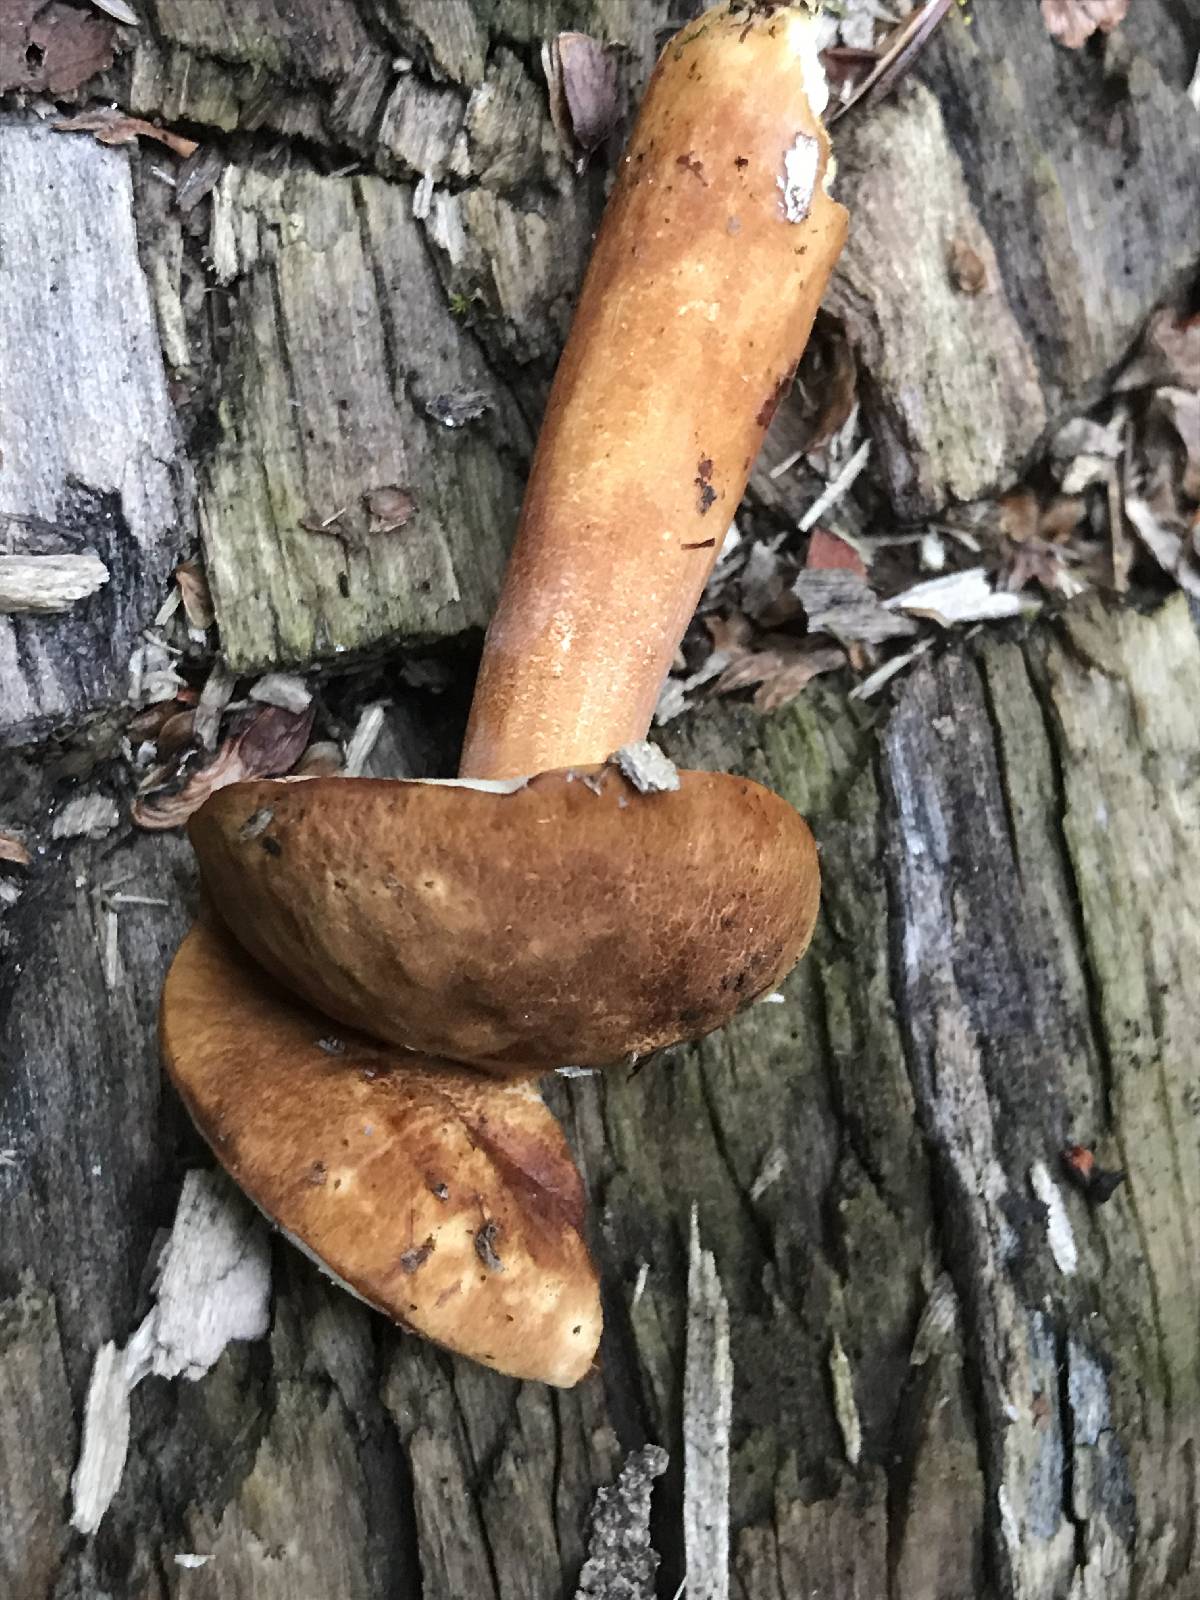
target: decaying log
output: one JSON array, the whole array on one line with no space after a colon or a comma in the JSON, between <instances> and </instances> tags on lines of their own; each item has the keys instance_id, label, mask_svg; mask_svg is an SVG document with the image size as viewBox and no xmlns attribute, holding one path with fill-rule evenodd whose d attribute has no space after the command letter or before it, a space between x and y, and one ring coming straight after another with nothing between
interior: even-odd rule
<instances>
[{"instance_id":1,"label":"decaying log","mask_svg":"<svg viewBox=\"0 0 1200 1600\"><path fill-rule=\"evenodd\" d=\"M588 1181L608 1323L601 1370L567 1394L505 1380L396 1333L274 1239L270 1333L227 1350L195 1383L148 1375L132 1394L129 1454L118 1491L94 1536L70 1530L70 1485L96 1352L125 1342L152 1308L155 1270L187 1173L212 1163L160 1074L153 1026L162 973L194 910L197 883L185 841L128 825L131 778L111 731L133 648L201 534L225 650L237 669L315 666L478 627L487 615L551 369L604 193L605 156L577 177L557 144L534 63L547 27L576 26L617 46L622 110L637 96L669 9L663 0L576 0L553 8L454 0L337 4L159 0L96 90L132 112L182 123L204 143L189 176L168 157L54 132L23 109L0 113L0 537L5 555L98 554L111 581L60 616L0 618L0 820L28 846L30 863L0 868L0 1595L32 1600L520 1599L618 1590L675 1595L690 1552L729 1544L729 1570L690 1573L688 1593L909 1600L1189 1600L1200 1520L1200 1132L1192 1037L1200 996L1200 699L1200 633L1182 598L1145 615L1090 600L1032 628L1016 622L930 652L878 710L850 701L836 679L771 717L723 704L671 725L668 751L680 763L744 772L777 788L810 816L823 852L825 908L813 952L783 990L716 1037L625 1074L559 1080L551 1087ZM842 187L857 229L835 298L858 348L883 485L904 517L1006 485L1049 427L1096 393L1150 312L1200 255L1191 78L1195 29L1168 0L1139 0L1125 29L1076 56L1051 44L1034 8L953 19L901 98L843 124ZM461 730L461 695L430 696L392 673L371 687L372 775L449 771ZM684 1374L725 1371L723 1303L732 1376L728 1529L702 1527L724 1472L720 1404L692 1405ZM1128 1179L1103 1206L1067 1184L1060 1152L1081 1142ZM800 517L804 481L767 478L789 438L785 406L754 500ZM371 532L371 491L408 489L416 511L388 532ZM958 239L983 263L980 293L957 287L946 259ZM104 827L54 828L82 794Z\"/></svg>"}]
</instances>

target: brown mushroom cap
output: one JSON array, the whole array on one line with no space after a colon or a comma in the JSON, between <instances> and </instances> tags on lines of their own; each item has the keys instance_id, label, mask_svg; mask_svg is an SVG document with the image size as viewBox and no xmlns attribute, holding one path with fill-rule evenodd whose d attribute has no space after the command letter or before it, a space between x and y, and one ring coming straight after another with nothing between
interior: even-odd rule
<instances>
[{"instance_id":1,"label":"brown mushroom cap","mask_svg":"<svg viewBox=\"0 0 1200 1600\"><path fill-rule=\"evenodd\" d=\"M505 1083L347 1035L330 1039L331 1025L260 973L223 931L201 922L185 939L170 970L161 1000L160 1033L167 1069L199 1128L233 1177L264 1212L361 1298L414 1332L512 1376L569 1387L586 1374L595 1356L602 1325L597 1277L582 1235L583 1189L561 1130L530 1083Z\"/></svg>"},{"instance_id":2,"label":"brown mushroom cap","mask_svg":"<svg viewBox=\"0 0 1200 1600\"><path fill-rule=\"evenodd\" d=\"M192 819L190 832L213 903L240 943L275 976L325 1013L378 1038L508 1075L565 1064L602 1065L708 1033L781 980L809 945L820 895L816 848L804 819L780 797L743 777L682 772L678 791L642 794L613 766L541 774L511 792L490 792L459 784L330 779L238 783L215 794Z\"/></svg>"}]
</instances>

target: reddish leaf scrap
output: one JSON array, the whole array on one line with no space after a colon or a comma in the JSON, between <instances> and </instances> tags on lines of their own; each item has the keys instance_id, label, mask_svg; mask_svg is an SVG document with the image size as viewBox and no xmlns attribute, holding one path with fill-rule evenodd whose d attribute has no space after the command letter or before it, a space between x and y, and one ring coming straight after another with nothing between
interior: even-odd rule
<instances>
[{"instance_id":1,"label":"reddish leaf scrap","mask_svg":"<svg viewBox=\"0 0 1200 1600\"><path fill-rule=\"evenodd\" d=\"M1125 19L1130 0L1042 0L1042 14L1048 31L1060 43L1068 48L1079 49L1098 31L1109 33Z\"/></svg>"},{"instance_id":2,"label":"reddish leaf scrap","mask_svg":"<svg viewBox=\"0 0 1200 1600\"><path fill-rule=\"evenodd\" d=\"M4 0L0 5L0 93L14 90L63 96L74 93L84 82L113 64L117 24L109 17L86 12L57 0Z\"/></svg>"}]
</instances>

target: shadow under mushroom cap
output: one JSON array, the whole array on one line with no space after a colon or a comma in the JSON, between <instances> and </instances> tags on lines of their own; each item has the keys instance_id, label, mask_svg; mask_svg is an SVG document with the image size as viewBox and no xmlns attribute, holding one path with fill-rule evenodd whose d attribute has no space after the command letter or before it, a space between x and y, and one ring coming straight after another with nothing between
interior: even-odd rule
<instances>
[{"instance_id":1,"label":"shadow under mushroom cap","mask_svg":"<svg viewBox=\"0 0 1200 1600\"><path fill-rule=\"evenodd\" d=\"M537 1072L562 1064L604 1065L710 1032L787 975L810 941L820 894L816 848L804 819L780 797L743 777L684 772L677 791L641 793L613 765L542 774L503 793L456 784L330 779L238 783L214 795L191 821L190 832L212 902L238 941L275 976L329 1015L376 1037L503 1075Z\"/></svg>"},{"instance_id":2,"label":"shadow under mushroom cap","mask_svg":"<svg viewBox=\"0 0 1200 1600\"><path fill-rule=\"evenodd\" d=\"M167 1070L201 1131L229 1172L261 1209L346 1287L408 1329L509 1375L569 1387L585 1375L594 1359L602 1327L598 1282L582 1233L583 1186L559 1126L531 1084L493 1079L342 1033L259 972L222 930L201 922L183 941L164 986L159 1027Z\"/></svg>"}]
</instances>

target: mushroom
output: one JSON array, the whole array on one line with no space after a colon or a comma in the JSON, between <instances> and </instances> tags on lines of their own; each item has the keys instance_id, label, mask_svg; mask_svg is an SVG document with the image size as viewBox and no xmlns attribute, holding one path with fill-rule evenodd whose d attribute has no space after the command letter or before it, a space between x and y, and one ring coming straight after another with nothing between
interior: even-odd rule
<instances>
[{"instance_id":1,"label":"mushroom","mask_svg":"<svg viewBox=\"0 0 1200 1600\"><path fill-rule=\"evenodd\" d=\"M225 927L204 926L185 941L164 991L162 1029L168 1068L213 1148L261 1205L338 1276L399 1321L490 1364L563 1383L588 1364L576 1342L599 1336L594 1277L571 1206L551 1205L523 1162L470 1173L466 1186L508 1195L506 1269L534 1285L503 1356L494 1308L511 1306L485 1274L459 1313L436 1316L442 1270L460 1284L466 1222L437 1272L386 1274L406 1249L423 1249L428 1204L411 1224L405 1211L442 1138L449 1168L474 1147L468 1107L485 1106L491 1132L511 1116L518 1146L532 1128L559 1194L566 1155L533 1088L485 1077L521 1078L563 1062L603 1065L709 1032L779 981L806 949L817 913L820 874L809 828L786 802L743 777L658 769L639 753L663 678L709 574L776 404L788 385L846 230L846 214L825 192L829 155L815 17L804 7L731 0L684 29L663 51L612 195L550 398L508 574L483 655L459 780L441 783L313 778L236 784L212 796L190 824L207 894ZM302 1172L335 1127L348 1139L367 1102L393 1110L385 1156L326 1213L305 1190ZM354 1042L386 1066L378 1089L345 1061L313 1058L311 1006L389 1047ZM212 1018L240 973L241 1026ZM479 1258L487 1272L494 1242L485 1222ZM238 966L230 936L256 963Z\"/></svg>"},{"instance_id":2,"label":"mushroom","mask_svg":"<svg viewBox=\"0 0 1200 1600\"><path fill-rule=\"evenodd\" d=\"M392 1043L501 1074L540 1073L562 1064L605 1065L719 1028L742 1006L776 987L809 942L818 900L818 860L808 826L783 799L747 779L700 772L679 774L678 789L644 793L613 764L547 773L523 783L492 786L327 778L288 783L269 780L234 785L213 795L190 824L207 891L241 944L262 966L332 1018Z\"/></svg>"},{"instance_id":3,"label":"mushroom","mask_svg":"<svg viewBox=\"0 0 1200 1600\"><path fill-rule=\"evenodd\" d=\"M446 1067L349 1032L331 1036L329 1022L254 970L215 919L202 918L185 938L165 982L160 1036L167 1066L195 1122L234 1179L266 1214L349 1290L405 1327L511 1375L569 1387L592 1365L602 1326L598 1286L583 1234L584 1190L560 1127L530 1083L495 1080Z\"/></svg>"}]
</instances>

